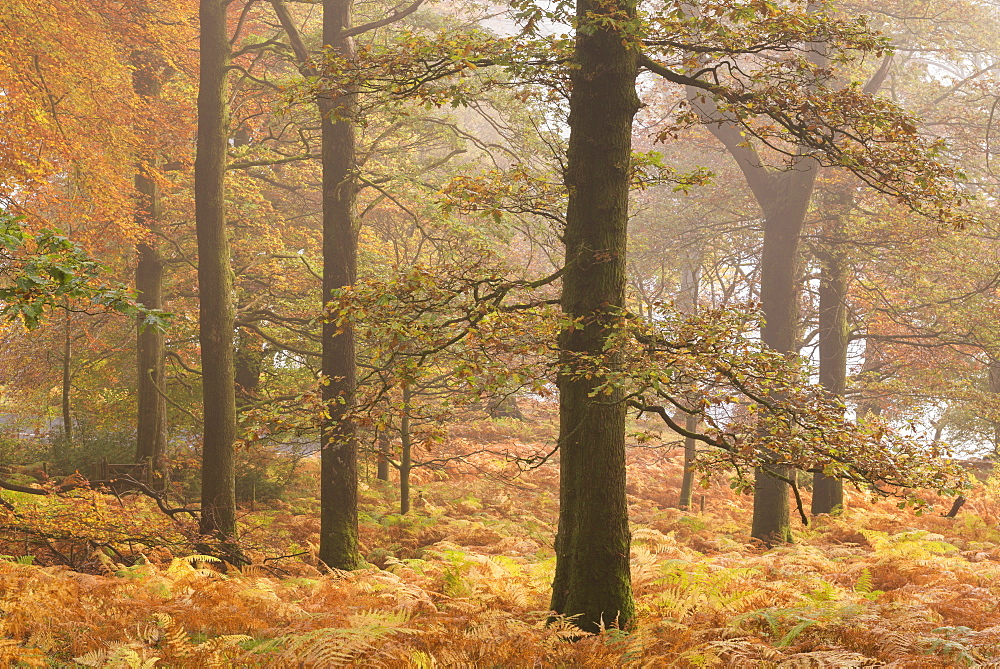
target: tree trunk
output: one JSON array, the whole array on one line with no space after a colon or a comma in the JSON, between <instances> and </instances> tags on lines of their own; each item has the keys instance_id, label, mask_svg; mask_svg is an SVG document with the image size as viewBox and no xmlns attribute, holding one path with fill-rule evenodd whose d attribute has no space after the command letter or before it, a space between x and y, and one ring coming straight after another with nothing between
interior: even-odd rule
<instances>
[{"instance_id":1,"label":"tree trunk","mask_svg":"<svg viewBox=\"0 0 1000 669\"><path fill-rule=\"evenodd\" d=\"M350 325L340 326L326 321L322 335L322 398L326 411L321 424L321 525L319 558L331 568L350 570L362 565L358 549L357 472L357 447L356 428L351 415L355 402L356 384L355 335ZM357 232L355 224L355 118L357 114L357 91L350 89L335 97L320 95L318 101L321 114L322 152L323 255L324 267L322 302L325 306L333 290L353 285L356 279L357 249ZM351 25L352 0L323 0L323 42L349 63L355 58L353 39L340 37L340 32Z\"/></svg>"},{"instance_id":2,"label":"tree trunk","mask_svg":"<svg viewBox=\"0 0 1000 669\"><path fill-rule=\"evenodd\" d=\"M401 446L400 471L400 514L406 514L410 509L410 476L412 468L412 444L410 424L410 410L411 392L409 386L403 385L403 408L400 425Z\"/></svg>"},{"instance_id":3,"label":"tree trunk","mask_svg":"<svg viewBox=\"0 0 1000 669\"><path fill-rule=\"evenodd\" d=\"M262 338L254 332L240 328L235 340L234 361L234 377L236 397L239 405L243 406L259 398L260 381L264 360L267 355Z\"/></svg>"},{"instance_id":4,"label":"tree trunk","mask_svg":"<svg viewBox=\"0 0 1000 669\"><path fill-rule=\"evenodd\" d=\"M725 146L735 159L764 215L764 233L761 263L761 296L764 324L761 330L761 340L773 350L790 355L798 355L798 287L799 241L819 164L807 155L797 155L780 169L769 168L732 119L719 111L717 105L695 89L688 89L688 100L700 114L710 130ZM788 468L768 464L769 454L764 451L761 455L762 465L755 469L754 509L751 536L767 543L791 542L789 485L771 474L790 479L793 474ZM825 45L815 43L806 56L817 66L828 66ZM809 11L819 11L820 3L809 0ZM693 12L697 8L689 7L684 11Z\"/></svg>"},{"instance_id":5,"label":"tree trunk","mask_svg":"<svg viewBox=\"0 0 1000 669\"><path fill-rule=\"evenodd\" d=\"M773 350L790 355L798 354L799 290L798 281L800 236L818 167L812 158L798 158L787 171L769 173L773 189L766 198L757 197L765 215L763 247L761 261L761 296L764 324L761 330L761 340ZM765 464L755 469L754 505L751 536L768 544L792 542L789 502L789 485L775 476L789 478L795 474L787 467L767 464L769 453L760 454Z\"/></svg>"},{"instance_id":6,"label":"tree trunk","mask_svg":"<svg viewBox=\"0 0 1000 669\"><path fill-rule=\"evenodd\" d=\"M696 455L696 442L694 438L689 437L685 437L684 442L684 468L682 476L682 482L678 506L681 509L687 510L691 508L693 496L694 480L694 462ZM685 428L690 432L696 431L698 426L698 419L696 415L687 415L685 418Z\"/></svg>"},{"instance_id":7,"label":"tree trunk","mask_svg":"<svg viewBox=\"0 0 1000 669\"><path fill-rule=\"evenodd\" d=\"M819 382L825 389L843 399L846 390L847 358L849 338L846 303L849 277L849 268L842 236L842 223L839 219L828 243L830 247L818 254L822 267L819 290ZM811 514L836 513L842 510L844 501L842 480L825 476L822 472L814 472Z\"/></svg>"},{"instance_id":8,"label":"tree trunk","mask_svg":"<svg viewBox=\"0 0 1000 669\"><path fill-rule=\"evenodd\" d=\"M162 479L165 467L167 437L165 387L165 348L164 333L157 328L144 326L141 317L137 327L137 437L136 462L148 461L158 479ZM146 308L159 310L163 309L163 259L153 236L137 244L138 260L135 275L136 288L139 302ZM141 197L148 197L150 202L155 202L155 187L152 181L144 175L137 173L135 181ZM156 224L151 222L147 225L152 236ZM150 212L156 211L151 207Z\"/></svg>"},{"instance_id":9,"label":"tree trunk","mask_svg":"<svg viewBox=\"0 0 1000 669\"><path fill-rule=\"evenodd\" d=\"M222 0L200 0L200 60L197 150L195 165L195 194L198 253L199 307L199 337L202 357L204 432L201 509L201 531L226 541L236 538L235 480L233 447L236 431L233 349L234 325L233 282L226 225L224 180L227 160L229 113L227 103L227 69L231 52L227 34L226 2Z\"/></svg>"},{"instance_id":10,"label":"tree trunk","mask_svg":"<svg viewBox=\"0 0 1000 669\"><path fill-rule=\"evenodd\" d=\"M72 449L73 439L73 424L71 408L71 388L72 376L71 372L72 350L72 320L69 302L67 297L64 321L64 334L62 364L61 402L61 411L63 426L64 449Z\"/></svg>"},{"instance_id":11,"label":"tree trunk","mask_svg":"<svg viewBox=\"0 0 1000 669\"><path fill-rule=\"evenodd\" d=\"M137 326L137 425L136 462L150 462L154 481L164 481L167 435L166 425L165 374L165 348L164 333L157 328L144 327L141 316ZM135 284L139 302L148 309L163 310L163 280L164 262L157 243L158 221L161 214L160 193L155 181L149 174L149 168L156 163L155 155L148 154L139 157L135 179L135 187L137 192L136 223L139 228L148 230L145 239L136 245L138 259L135 272ZM147 52L132 53L134 91L147 103L160 95L164 65L161 58Z\"/></svg>"},{"instance_id":12,"label":"tree trunk","mask_svg":"<svg viewBox=\"0 0 1000 669\"><path fill-rule=\"evenodd\" d=\"M389 473L391 450L391 445L387 434L383 431L378 434L377 441L377 469L376 478L381 481L389 481Z\"/></svg>"},{"instance_id":13,"label":"tree trunk","mask_svg":"<svg viewBox=\"0 0 1000 669\"><path fill-rule=\"evenodd\" d=\"M819 165L814 159L804 156L795 157L783 170L768 168L734 125L711 105L698 107L711 131L735 158L764 214L761 265L761 296L764 324L761 329L761 340L773 350L790 355L798 355L799 290L798 281L800 237ZM789 485L778 477L790 478L792 473L788 468L768 464L769 454L764 451L761 455L762 465L755 469L754 507L751 536L769 544L791 541ZM697 97L689 92L689 99L697 106Z\"/></svg>"},{"instance_id":14,"label":"tree trunk","mask_svg":"<svg viewBox=\"0 0 1000 669\"><path fill-rule=\"evenodd\" d=\"M676 303L677 308L684 313L697 313L698 309L699 286L701 273L700 259L691 254L687 259L681 273L681 287ZM681 488L678 507L685 510L691 508L694 484L694 462L696 455L696 442L694 438L684 437L684 464ZM698 419L697 415L685 414L685 429L691 432L696 432L698 425ZM692 398L688 398L688 403L691 403Z\"/></svg>"},{"instance_id":15,"label":"tree trunk","mask_svg":"<svg viewBox=\"0 0 1000 669\"><path fill-rule=\"evenodd\" d=\"M987 371L988 381L988 388L991 394L996 395L1000 395L1000 361L990 357ZM993 451L994 455L1000 455L1000 420L991 420L993 431L992 437Z\"/></svg>"},{"instance_id":16,"label":"tree trunk","mask_svg":"<svg viewBox=\"0 0 1000 669\"><path fill-rule=\"evenodd\" d=\"M579 0L577 4L577 30L570 104L568 161L565 179L569 194L565 233L566 261L561 303L565 317L580 320L576 327L562 329L559 340L562 368L557 381L560 394L560 511L556 548L557 559L551 608L555 613L573 617L573 623L586 631L598 631L603 626L630 627L635 613L629 567L630 536L625 488L625 407L621 391L595 398L589 395L602 380L580 378L571 373L575 354L603 356L610 323L619 317L625 302L625 272L632 120L640 104L635 91L638 57L616 25L635 13L635 0Z\"/></svg>"}]
</instances>

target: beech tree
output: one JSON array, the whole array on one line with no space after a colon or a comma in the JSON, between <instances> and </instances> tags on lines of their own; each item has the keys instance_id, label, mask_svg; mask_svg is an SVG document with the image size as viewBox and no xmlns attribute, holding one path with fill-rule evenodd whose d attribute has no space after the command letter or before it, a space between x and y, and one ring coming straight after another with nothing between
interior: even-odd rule
<instances>
[{"instance_id":1,"label":"beech tree","mask_svg":"<svg viewBox=\"0 0 1000 669\"><path fill-rule=\"evenodd\" d=\"M682 39L647 39L648 51L661 50L663 59L677 58L673 49L686 50L690 57L679 71L645 56L641 63L651 71L688 88L688 100L694 114L719 139L736 160L763 213L764 242L761 257L761 299L765 319L760 338L775 350L790 356L798 355L798 288L799 242L816 175L821 164L845 167L867 184L937 218L960 220L967 215L959 208L964 198L955 186L956 172L935 159L933 146L918 136L916 120L871 93L885 75L889 60L887 56L867 86L844 85L833 76L829 64L849 57L848 52L886 54L888 48L862 26L826 15L818 2L785 8L770 3L751 13L738 6L689 3L683 6L688 26ZM753 537L769 542L790 541L787 482L790 478L765 451L756 475ZM920 172L924 183L934 182L935 188L915 189L910 169ZM722 16L746 27L742 33L732 32ZM790 106L789 88L808 102ZM764 50L777 54L773 61L755 56ZM886 119L888 132L878 130L878 118ZM913 157L905 163L900 160L903 153Z\"/></svg>"},{"instance_id":2,"label":"beech tree","mask_svg":"<svg viewBox=\"0 0 1000 669\"><path fill-rule=\"evenodd\" d=\"M167 441L165 379L165 340L163 331L148 327L141 320L137 325L137 403L136 462L147 462L160 477L164 474ZM147 238L138 242L136 247L138 258L135 271L135 284L140 302L148 309L162 310L164 305L163 294L163 275L165 262L159 247L159 219L162 214L161 195L153 173L159 162L154 152L148 152L138 157L135 184L137 194L136 223L149 232ZM168 69L161 55L149 50L136 50L133 54L134 67L133 87L142 100L148 104L154 101L160 94Z\"/></svg>"},{"instance_id":3,"label":"beech tree","mask_svg":"<svg viewBox=\"0 0 1000 669\"><path fill-rule=\"evenodd\" d=\"M323 325L322 354L322 394L324 414L321 421L321 531L319 557L330 567L352 570L360 564L357 543L357 443L356 428L351 418L356 392L356 357L354 332L350 327L341 329L326 321ZM357 276L357 228L354 208L356 195L356 150L355 129L358 93L349 84L337 93L322 93L317 97L321 116L322 139L323 265L322 304L327 304L333 290L354 284ZM350 31L353 0L323 0L323 41L333 55L347 63L351 62L355 48Z\"/></svg>"},{"instance_id":4,"label":"beech tree","mask_svg":"<svg viewBox=\"0 0 1000 669\"><path fill-rule=\"evenodd\" d=\"M236 437L236 413L234 369L234 326L233 279L226 222L225 179L229 141L228 78L231 50L227 25L227 3L223 0L200 0L200 71L199 78L197 151L195 163L195 202L198 245L199 329L202 366L203 417L204 425L201 507L201 531L229 541L236 536L235 478L233 444Z\"/></svg>"},{"instance_id":5,"label":"beech tree","mask_svg":"<svg viewBox=\"0 0 1000 669\"><path fill-rule=\"evenodd\" d=\"M567 320L558 338L564 365L572 365L574 354L602 355L611 325L625 306L625 271L631 151L632 120L640 106L635 87L639 56L626 27L635 16L636 4L630 0L611 1L579 0L576 11L577 31L571 71L572 88L569 118L570 135L565 180L569 196L563 240L566 248L561 307ZM630 536L625 489L625 404L621 391L594 397L603 380L582 378L567 369L559 374L560 410L560 514L556 540L556 570L551 607L556 613L571 617L580 628L594 632L606 626L629 627L635 614L629 567Z\"/></svg>"}]
</instances>

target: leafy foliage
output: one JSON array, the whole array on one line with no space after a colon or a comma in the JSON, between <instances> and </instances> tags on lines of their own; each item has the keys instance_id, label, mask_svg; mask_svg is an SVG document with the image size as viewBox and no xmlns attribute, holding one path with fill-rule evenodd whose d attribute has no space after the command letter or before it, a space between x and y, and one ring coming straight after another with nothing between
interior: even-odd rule
<instances>
[{"instance_id":1,"label":"leafy foliage","mask_svg":"<svg viewBox=\"0 0 1000 669\"><path fill-rule=\"evenodd\" d=\"M23 220L0 211L0 264L7 281L0 289L0 314L12 320L20 320L28 330L38 327L45 312L56 306L66 306L68 300L83 300L94 308L113 310L131 316L141 314L145 326L162 328L164 324L162 313L145 309L135 301L131 291L123 286L108 284L101 278L108 272L85 252L81 246L55 230L47 229L31 232L26 229Z\"/></svg>"}]
</instances>

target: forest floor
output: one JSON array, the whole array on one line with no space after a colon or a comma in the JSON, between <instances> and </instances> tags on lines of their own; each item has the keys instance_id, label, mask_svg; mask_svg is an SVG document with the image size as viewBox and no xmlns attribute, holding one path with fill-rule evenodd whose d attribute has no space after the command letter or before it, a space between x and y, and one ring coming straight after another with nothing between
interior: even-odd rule
<instances>
[{"instance_id":1,"label":"forest floor","mask_svg":"<svg viewBox=\"0 0 1000 669\"><path fill-rule=\"evenodd\" d=\"M1000 485L990 481L976 489L956 518L941 517L950 500L921 515L851 492L844 516L819 518L795 531L795 544L768 550L748 542L752 499L735 494L722 478L695 496L705 495L705 508L687 512L675 508L681 473L680 450L633 448L629 456L629 496L633 526L632 575L638 610L637 629L570 640L577 632L564 622L546 626L558 493L558 471L549 464L511 479L509 462L485 452L474 457L475 470L452 467L450 472L416 470L414 510L405 517L393 512L398 502L394 485L372 480L362 484L361 544L371 567L348 573L321 572L311 554L319 532L315 501L307 496L244 514L244 537L272 556L238 572L222 573L208 560L163 549L145 550L145 559L128 567L102 553L89 573L22 557L13 543L0 546L8 554L0 564L0 660L15 666L186 667L322 667L342 665L397 667L701 667L981 666L1000 661ZM546 426L485 422L455 427L434 456L495 446L533 454L552 441ZM107 511L127 525L126 503L111 501ZM35 522L22 507L20 521ZM104 508L90 497L89 507Z\"/></svg>"}]
</instances>

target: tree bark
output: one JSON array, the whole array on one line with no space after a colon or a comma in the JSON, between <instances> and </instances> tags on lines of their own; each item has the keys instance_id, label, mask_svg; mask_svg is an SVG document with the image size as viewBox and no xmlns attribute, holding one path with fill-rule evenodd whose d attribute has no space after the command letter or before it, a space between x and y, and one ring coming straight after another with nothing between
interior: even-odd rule
<instances>
[{"instance_id":1,"label":"tree bark","mask_svg":"<svg viewBox=\"0 0 1000 669\"><path fill-rule=\"evenodd\" d=\"M322 335L322 370L324 377L322 392L325 414L321 423L321 525L319 558L330 567L347 570L356 568L362 564L358 549L358 513L357 506L358 464L356 427L351 416L356 396L356 365L355 334L350 325L340 326L326 321ZM355 221L356 172L356 151L355 124L358 104L356 89L349 89L336 96L320 95L317 100L321 114L322 152L323 259L324 265L322 303L326 304L333 290L352 285L356 281L357 251L357 231ZM353 39L340 37L340 33L351 26L352 0L323 0L323 42L348 63L356 57Z\"/></svg>"},{"instance_id":2,"label":"tree bark","mask_svg":"<svg viewBox=\"0 0 1000 669\"><path fill-rule=\"evenodd\" d=\"M227 101L227 70L231 53L227 33L226 2L222 0L200 0L200 60L197 151L195 165L195 199L198 252L199 310L199 334L202 364L204 431L201 507L201 531L225 541L236 539L235 475L233 446L236 430L233 348L234 328L233 281L225 216L226 212L224 182L228 144L229 113Z\"/></svg>"},{"instance_id":3,"label":"tree bark","mask_svg":"<svg viewBox=\"0 0 1000 669\"><path fill-rule=\"evenodd\" d=\"M686 259L681 275L681 288L676 303L677 308L684 313L697 313L698 309L699 286L701 273L700 260L692 254ZM682 509L690 509L692 502L694 483L694 462L696 455L696 439L689 437L684 438L684 461L681 487L678 506ZM698 416L690 414L685 414L685 429L691 432L696 432L698 425Z\"/></svg>"},{"instance_id":4,"label":"tree bark","mask_svg":"<svg viewBox=\"0 0 1000 669\"><path fill-rule=\"evenodd\" d=\"M156 480L164 480L167 437L165 387L165 348L164 333L157 328L144 327L141 315L137 327L137 425L136 462L149 462ZM136 221L137 226L148 231L145 239L135 245L138 258L135 273L135 283L139 303L148 309L163 310L163 273L165 264L157 242L158 225L161 212L159 189L148 171L156 162L156 156L148 152L139 157L134 183L137 192ZM155 54L137 52L132 54L134 91L147 103L160 97L164 64Z\"/></svg>"},{"instance_id":5,"label":"tree bark","mask_svg":"<svg viewBox=\"0 0 1000 669\"><path fill-rule=\"evenodd\" d=\"M261 376L265 359L267 355L262 337L253 332L241 328L235 338L234 363L234 375L235 389L238 406L243 406L256 400L259 396Z\"/></svg>"},{"instance_id":6,"label":"tree bark","mask_svg":"<svg viewBox=\"0 0 1000 669\"><path fill-rule=\"evenodd\" d=\"M819 339L819 382L825 389L843 399L846 390L847 360L849 337L846 302L849 278L849 268L843 236L843 221L839 217L827 243L828 247L816 254L821 263L821 273L819 291L818 335ZM836 513L842 510L844 501L842 480L826 476L821 472L814 472L811 514Z\"/></svg>"},{"instance_id":7,"label":"tree bark","mask_svg":"<svg viewBox=\"0 0 1000 669\"><path fill-rule=\"evenodd\" d=\"M72 449L74 433L71 407L72 373L71 369L72 355L72 320L69 302L67 297L64 321L64 332L62 363L61 401L61 411L63 426L64 450Z\"/></svg>"},{"instance_id":8,"label":"tree bark","mask_svg":"<svg viewBox=\"0 0 1000 669\"><path fill-rule=\"evenodd\" d=\"M767 173L770 189L755 189L755 195L765 215L763 247L761 261L761 296L764 324L761 330L761 340L773 350L790 355L798 354L799 291L798 280L800 238L818 167L813 158L797 158L786 171ZM792 542L789 501L789 485L774 475L789 478L795 474L787 467L768 464L769 453L761 454L764 465L755 469L754 507L751 536L768 544Z\"/></svg>"},{"instance_id":9,"label":"tree bark","mask_svg":"<svg viewBox=\"0 0 1000 669\"><path fill-rule=\"evenodd\" d=\"M389 469L390 465L389 460L391 456L391 445L387 434L383 431L378 433L377 442L377 468L376 479L382 481L389 482Z\"/></svg>"},{"instance_id":10,"label":"tree bark","mask_svg":"<svg viewBox=\"0 0 1000 669\"><path fill-rule=\"evenodd\" d=\"M408 386L403 385L403 410L400 423L401 449L400 465L399 469L400 475L400 513L405 515L410 509L410 476L412 468L412 438L410 426L410 410L411 392Z\"/></svg>"},{"instance_id":11,"label":"tree bark","mask_svg":"<svg viewBox=\"0 0 1000 669\"><path fill-rule=\"evenodd\" d=\"M780 169L769 168L730 117L720 114L718 107L699 91L690 88L687 98L701 115L710 130L735 159L764 215L761 266L761 296L764 324L761 329L761 340L773 350L790 355L798 355L798 278L800 237L819 166L816 160L806 155L797 155ZM790 478L793 473L788 468L768 464L769 454L764 451L761 455L762 465L755 469L754 508L751 536L768 544L791 542L789 485L775 476ZM819 66L827 63L826 48L821 44L814 44L806 56ZM809 11L817 11L820 3L809 0ZM685 11L696 11L693 6Z\"/></svg>"},{"instance_id":12,"label":"tree bark","mask_svg":"<svg viewBox=\"0 0 1000 669\"><path fill-rule=\"evenodd\" d=\"M565 233L566 261L561 303L566 318L580 320L576 326L562 329L559 340L562 369L557 379L560 395L560 511L556 548L557 559L551 610L573 618L573 623L586 631L598 631L604 626L630 627L635 613L629 567L630 536L625 488L625 407L621 391L595 398L589 395L602 380L580 378L571 373L575 354L603 356L611 321L618 319L625 304L625 271L632 120L640 104L635 91L637 55L617 25L635 13L635 0L579 0L577 4L577 30L570 104L568 161L565 179L569 194Z\"/></svg>"}]
</instances>

